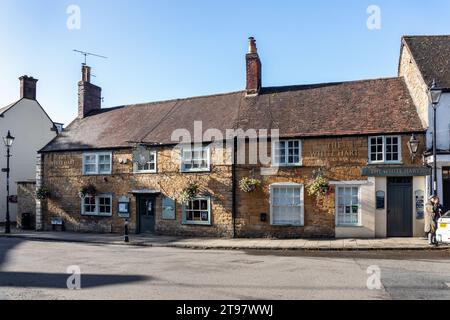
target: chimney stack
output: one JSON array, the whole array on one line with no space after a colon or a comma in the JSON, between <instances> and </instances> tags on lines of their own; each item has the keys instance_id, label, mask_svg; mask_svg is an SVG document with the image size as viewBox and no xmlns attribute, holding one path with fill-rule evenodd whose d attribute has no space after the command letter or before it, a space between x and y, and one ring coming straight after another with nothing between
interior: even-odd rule
<instances>
[{"instance_id":1,"label":"chimney stack","mask_svg":"<svg viewBox=\"0 0 450 320\"><path fill-rule=\"evenodd\" d=\"M261 88L262 80L262 67L261 62L259 56L257 52L256 42L254 38L250 36L249 41L249 49L246 55L246 94L251 96L252 95L258 95Z\"/></svg>"},{"instance_id":2,"label":"chimney stack","mask_svg":"<svg viewBox=\"0 0 450 320\"><path fill-rule=\"evenodd\" d=\"M101 108L101 88L91 83L91 67L84 64L82 66L82 78L78 85L78 118L85 118L90 112L102 109Z\"/></svg>"},{"instance_id":3,"label":"chimney stack","mask_svg":"<svg viewBox=\"0 0 450 320\"><path fill-rule=\"evenodd\" d=\"M34 79L33 77L29 77L25 75L19 78L20 82L20 98L24 98L32 100L36 100L36 91L37 83L38 79Z\"/></svg>"}]
</instances>

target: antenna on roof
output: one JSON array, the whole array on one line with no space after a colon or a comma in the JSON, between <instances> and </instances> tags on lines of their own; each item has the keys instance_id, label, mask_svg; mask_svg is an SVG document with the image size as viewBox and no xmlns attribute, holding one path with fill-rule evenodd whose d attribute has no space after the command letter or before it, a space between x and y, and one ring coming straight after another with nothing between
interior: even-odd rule
<instances>
[{"instance_id":1,"label":"antenna on roof","mask_svg":"<svg viewBox=\"0 0 450 320\"><path fill-rule=\"evenodd\" d=\"M101 55L100 55L92 53L87 52L74 49L73 51L78 53L84 55L84 65L87 65L87 58L88 56L92 56L105 59L109 58Z\"/></svg>"}]
</instances>

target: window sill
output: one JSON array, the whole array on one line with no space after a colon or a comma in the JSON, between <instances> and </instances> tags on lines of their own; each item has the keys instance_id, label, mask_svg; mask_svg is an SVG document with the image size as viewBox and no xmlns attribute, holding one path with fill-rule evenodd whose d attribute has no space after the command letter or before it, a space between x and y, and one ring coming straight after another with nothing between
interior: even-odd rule
<instances>
[{"instance_id":1,"label":"window sill","mask_svg":"<svg viewBox=\"0 0 450 320\"><path fill-rule=\"evenodd\" d=\"M278 167L281 168L298 168L304 166L301 164L274 164L270 167L274 168Z\"/></svg>"},{"instance_id":2,"label":"window sill","mask_svg":"<svg viewBox=\"0 0 450 320\"><path fill-rule=\"evenodd\" d=\"M359 225L336 225L336 228L363 228L363 226L358 224Z\"/></svg>"},{"instance_id":3,"label":"window sill","mask_svg":"<svg viewBox=\"0 0 450 320\"><path fill-rule=\"evenodd\" d=\"M108 172L110 173L83 173L83 176L104 176L108 175L108 176L112 175L112 172Z\"/></svg>"},{"instance_id":4,"label":"window sill","mask_svg":"<svg viewBox=\"0 0 450 320\"><path fill-rule=\"evenodd\" d=\"M210 173L211 171L211 169L203 169L201 170L182 170L179 172L184 173Z\"/></svg>"},{"instance_id":5,"label":"window sill","mask_svg":"<svg viewBox=\"0 0 450 320\"><path fill-rule=\"evenodd\" d=\"M304 224L277 224L271 223L271 226L280 227L304 227Z\"/></svg>"},{"instance_id":6,"label":"window sill","mask_svg":"<svg viewBox=\"0 0 450 320\"><path fill-rule=\"evenodd\" d=\"M209 222L192 222L184 221L183 220L182 225L192 225L196 226L194 225L203 226L211 226L213 225Z\"/></svg>"},{"instance_id":7,"label":"window sill","mask_svg":"<svg viewBox=\"0 0 450 320\"><path fill-rule=\"evenodd\" d=\"M133 174L155 174L159 172L156 171L133 171Z\"/></svg>"},{"instance_id":8,"label":"window sill","mask_svg":"<svg viewBox=\"0 0 450 320\"><path fill-rule=\"evenodd\" d=\"M388 162L384 161L382 162L368 162L368 165L402 165L404 164L403 161Z\"/></svg>"},{"instance_id":9,"label":"window sill","mask_svg":"<svg viewBox=\"0 0 450 320\"><path fill-rule=\"evenodd\" d=\"M112 217L112 214L105 215L95 214L83 214L82 212L81 216L86 217L95 217L104 218L108 218Z\"/></svg>"}]
</instances>

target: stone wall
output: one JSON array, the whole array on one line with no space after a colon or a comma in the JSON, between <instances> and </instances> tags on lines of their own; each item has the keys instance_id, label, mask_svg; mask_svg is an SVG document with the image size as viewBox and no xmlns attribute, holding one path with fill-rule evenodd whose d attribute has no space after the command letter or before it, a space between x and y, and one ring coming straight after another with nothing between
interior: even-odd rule
<instances>
[{"instance_id":1,"label":"stone wall","mask_svg":"<svg viewBox=\"0 0 450 320\"><path fill-rule=\"evenodd\" d=\"M47 201L43 208L43 222L46 229L50 228L49 222L52 217L58 216L64 219L68 230L83 231L122 232L124 221L117 216L118 197L125 196L130 197L130 232L136 231L136 198L129 192L139 189L150 189L159 190L161 194L156 200L156 234L230 237L232 233L232 167L229 162L232 152L218 147L212 147L213 162L211 172L201 173L180 173L179 159L171 160L171 148L159 148L157 158L157 173L141 174L134 174L133 170L131 149L113 151L113 164L112 175L102 176L82 176L82 152L52 153L44 155L44 173L43 184L51 190L53 197ZM237 206L236 227L237 237L333 237L335 233L335 199L333 187L329 195L317 198L309 196L306 187L312 180L314 171L320 170L325 177L331 181L343 181L368 180L361 176L361 169L368 165L368 137L347 137L341 138L303 139L302 144L302 166L294 167L282 167L276 172L268 176L261 175L261 165L237 165L237 180L253 176L262 180L262 187L250 194L237 190ZM294 182L304 185L305 221L304 227L288 227L274 226L270 224L269 185L280 182ZM201 187L201 194L210 196L212 207L212 226L182 225L182 206L179 200L181 190L191 181L196 181ZM113 217L90 217L81 215L81 200L77 194L81 186L90 183L94 183L100 193L113 193ZM161 206L163 195L177 200L175 220L163 220ZM403 135L402 140L402 151L403 165L408 166L411 162L407 145L410 135ZM419 153L423 152L424 136L419 136L421 147ZM262 222L260 218L261 213L267 214L267 221ZM217 160L217 155L224 155L223 160Z\"/></svg>"},{"instance_id":2,"label":"stone wall","mask_svg":"<svg viewBox=\"0 0 450 320\"><path fill-rule=\"evenodd\" d=\"M402 46L402 50L400 58L399 71L399 76L404 78L410 94L415 104L420 118L425 128L429 127L429 118L428 113L429 101L427 93L428 85L424 81L419 69L407 45L403 41Z\"/></svg>"},{"instance_id":3,"label":"stone wall","mask_svg":"<svg viewBox=\"0 0 450 320\"><path fill-rule=\"evenodd\" d=\"M31 216L31 228L33 229L35 228L36 206L36 200L35 196L36 188L36 182L32 181L27 181L23 182L17 182L17 196L18 204L17 227L22 229L22 213L29 213Z\"/></svg>"}]
</instances>

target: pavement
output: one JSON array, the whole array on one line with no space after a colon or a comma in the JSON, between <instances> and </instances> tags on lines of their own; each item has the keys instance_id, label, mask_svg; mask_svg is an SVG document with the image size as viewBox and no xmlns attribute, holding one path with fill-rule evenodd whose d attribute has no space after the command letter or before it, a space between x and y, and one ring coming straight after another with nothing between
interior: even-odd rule
<instances>
[{"instance_id":1,"label":"pavement","mask_svg":"<svg viewBox=\"0 0 450 320\"><path fill-rule=\"evenodd\" d=\"M278 300L315 299L326 300L330 299L373 300L408 299L450 300L450 252L430 250L372 251L331 251L265 250L200 250L139 246L107 245L100 244L29 240L16 237L0 239L0 298L9 300L26 299L37 300L124 299L151 300L155 299L178 300L181 307L188 300L258 300L269 299ZM167 314L172 314L173 310L167 310Z\"/></svg>"},{"instance_id":2,"label":"pavement","mask_svg":"<svg viewBox=\"0 0 450 320\"><path fill-rule=\"evenodd\" d=\"M429 246L425 238L398 238L376 239L330 239L326 240L310 239L246 239L240 238L236 239L218 238L190 238L166 236L148 235L130 235L130 242L125 244L123 235L111 234L77 233L69 232L41 232L17 230L14 229L10 235L5 235L0 228L0 237L6 237L45 241L79 242L84 243L116 245L183 248L196 249L248 250L246 249L263 250L291 250L314 251L356 251L379 250L450 250L450 245Z\"/></svg>"}]
</instances>

